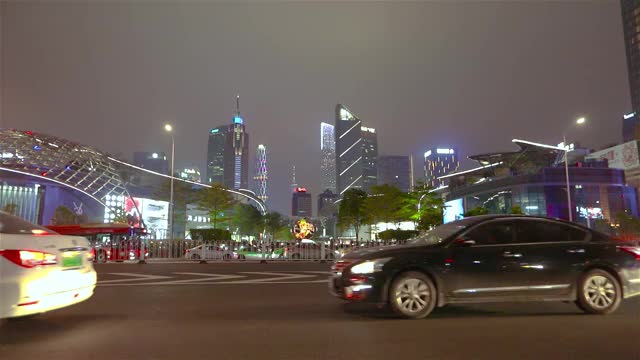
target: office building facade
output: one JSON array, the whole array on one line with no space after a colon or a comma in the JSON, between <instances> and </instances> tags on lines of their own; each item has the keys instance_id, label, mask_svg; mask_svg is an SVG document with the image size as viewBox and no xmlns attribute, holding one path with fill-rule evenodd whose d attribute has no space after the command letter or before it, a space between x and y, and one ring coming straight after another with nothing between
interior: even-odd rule
<instances>
[{"instance_id":1,"label":"office building facade","mask_svg":"<svg viewBox=\"0 0 640 360\"><path fill-rule=\"evenodd\" d=\"M351 188L359 188L367 191L372 186L377 184L377 135L375 129L362 126L362 121L341 104L337 104L335 111L335 135L336 157L336 181L337 193L340 197L346 191Z\"/></svg>"},{"instance_id":2,"label":"office building facade","mask_svg":"<svg viewBox=\"0 0 640 360\"><path fill-rule=\"evenodd\" d=\"M363 185L363 190L369 192L372 186L378 185L378 153L377 134L375 128L361 127L362 139L362 163Z\"/></svg>"},{"instance_id":3,"label":"office building facade","mask_svg":"<svg viewBox=\"0 0 640 360\"><path fill-rule=\"evenodd\" d=\"M254 176L253 179L254 182L253 186L253 190L257 197L266 203L268 197L267 193L268 183L268 175L267 154L267 150L265 145L261 144L256 147Z\"/></svg>"},{"instance_id":4,"label":"office building facade","mask_svg":"<svg viewBox=\"0 0 640 360\"><path fill-rule=\"evenodd\" d=\"M133 157L133 161L134 165L138 166L145 169L163 174L169 174L169 165L167 157L165 153L161 152L134 152Z\"/></svg>"},{"instance_id":5,"label":"office building facade","mask_svg":"<svg viewBox=\"0 0 640 360\"><path fill-rule=\"evenodd\" d=\"M640 111L640 0L621 0L622 22L627 62L630 91L631 97L632 111L636 113Z\"/></svg>"},{"instance_id":6,"label":"office building facade","mask_svg":"<svg viewBox=\"0 0 640 360\"><path fill-rule=\"evenodd\" d=\"M311 193L307 192L307 189L303 187L299 187L294 190L292 197L292 210L291 215L294 217L312 217L312 197Z\"/></svg>"},{"instance_id":7,"label":"office building facade","mask_svg":"<svg viewBox=\"0 0 640 360\"><path fill-rule=\"evenodd\" d=\"M444 176L457 171L460 165L457 151L455 148L435 148L428 150L424 154L424 164L425 184L430 187L435 188L443 185L442 181L438 180L439 177Z\"/></svg>"},{"instance_id":8,"label":"office building facade","mask_svg":"<svg viewBox=\"0 0 640 360\"><path fill-rule=\"evenodd\" d=\"M336 192L336 155L335 132L335 126L324 122L321 125L321 190L329 190L334 193Z\"/></svg>"},{"instance_id":9,"label":"office building facade","mask_svg":"<svg viewBox=\"0 0 640 360\"><path fill-rule=\"evenodd\" d=\"M235 189L248 189L249 135L246 131L243 118L241 117L239 107L239 97L237 97L237 106L232 124L214 128L210 131L208 144L207 161L207 183L221 183L228 188Z\"/></svg>"},{"instance_id":10,"label":"office building facade","mask_svg":"<svg viewBox=\"0 0 640 360\"><path fill-rule=\"evenodd\" d=\"M411 185L411 162L409 156L379 156L377 161L378 175L378 184L383 185L385 184L394 186L404 192L409 192Z\"/></svg>"}]
</instances>

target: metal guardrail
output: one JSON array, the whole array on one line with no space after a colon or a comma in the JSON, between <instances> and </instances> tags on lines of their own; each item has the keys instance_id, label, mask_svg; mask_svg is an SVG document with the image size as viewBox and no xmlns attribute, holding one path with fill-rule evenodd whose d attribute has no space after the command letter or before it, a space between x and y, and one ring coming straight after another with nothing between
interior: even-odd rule
<instances>
[{"instance_id":1,"label":"metal guardrail","mask_svg":"<svg viewBox=\"0 0 640 360\"><path fill-rule=\"evenodd\" d=\"M397 241L337 243L333 242L283 242L279 241L254 243L227 241L177 240L148 240L144 241L132 241L109 248L95 248L96 262L116 262L136 260L141 261L165 260L202 262L217 261L223 262L238 261L332 261L349 252L360 249L383 246L398 245L402 243Z\"/></svg>"}]
</instances>

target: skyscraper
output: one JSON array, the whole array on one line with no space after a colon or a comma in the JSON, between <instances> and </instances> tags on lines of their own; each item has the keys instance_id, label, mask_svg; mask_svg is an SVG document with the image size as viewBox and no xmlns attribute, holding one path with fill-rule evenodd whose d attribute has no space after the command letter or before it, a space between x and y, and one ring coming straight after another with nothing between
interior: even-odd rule
<instances>
[{"instance_id":1,"label":"skyscraper","mask_svg":"<svg viewBox=\"0 0 640 360\"><path fill-rule=\"evenodd\" d=\"M145 169L163 174L169 174L169 167L167 158L165 153L161 152L134 152L133 157L133 161L134 165L138 166Z\"/></svg>"},{"instance_id":2,"label":"skyscraper","mask_svg":"<svg viewBox=\"0 0 640 360\"><path fill-rule=\"evenodd\" d=\"M638 113L640 110L640 0L621 0L622 20L628 70L628 74L631 97L632 111Z\"/></svg>"},{"instance_id":3,"label":"skyscraper","mask_svg":"<svg viewBox=\"0 0 640 360\"><path fill-rule=\"evenodd\" d=\"M236 99L237 105L232 124L220 126L212 129L209 134L207 164L207 180L209 183L218 182L229 188L236 189L248 189L248 177L249 135L246 131L243 118L241 117L239 107L239 94Z\"/></svg>"},{"instance_id":4,"label":"skyscraper","mask_svg":"<svg viewBox=\"0 0 640 360\"><path fill-rule=\"evenodd\" d=\"M377 165L378 169L378 184L382 185L385 184L394 186L404 192L409 192L411 187L410 180L411 175L410 162L410 156L379 156Z\"/></svg>"},{"instance_id":5,"label":"skyscraper","mask_svg":"<svg viewBox=\"0 0 640 360\"><path fill-rule=\"evenodd\" d=\"M321 126L321 186L322 190L329 190L334 193L336 192L336 158L335 135L335 129L334 125L328 124L323 122Z\"/></svg>"},{"instance_id":6,"label":"skyscraper","mask_svg":"<svg viewBox=\"0 0 640 360\"><path fill-rule=\"evenodd\" d=\"M375 129L362 126L362 121L355 116L345 107L341 104L337 104L335 113L336 179L337 193L341 195L350 188L360 188L366 191L373 185L377 184L377 138Z\"/></svg>"},{"instance_id":7,"label":"skyscraper","mask_svg":"<svg viewBox=\"0 0 640 360\"><path fill-rule=\"evenodd\" d=\"M297 217L312 217L312 197L310 193L308 193L306 188L302 187L297 187L294 191L292 195L292 216Z\"/></svg>"},{"instance_id":8,"label":"skyscraper","mask_svg":"<svg viewBox=\"0 0 640 360\"><path fill-rule=\"evenodd\" d=\"M626 142L640 139L640 118L636 114L640 114L640 0L621 0L622 20L628 72L628 79L630 90L632 111L623 117L623 141Z\"/></svg>"},{"instance_id":9,"label":"skyscraper","mask_svg":"<svg viewBox=\"0 0 640 360\"><path fill-rule=\"evenodd\" d=\"M362 137L362 163L363 185L363 189L368 192L372 186L377 185L378 181L377 177L378 173L377 160L378 156L377 135L375 129L366 127L361 127Z\"/></svg>"},{"instance_id":10,"label":"skyscraper","mask_svg":"<svg viewBox=\"0 0 640 360\"><path fill-rule=\"evenodd\" d=\"M254 179L254 184L253 188L258 198L265 202L266 202L268 198L267 191L268 173L267 160L267 150L265 145L261 144L256 147L255 167L253 181Z\"/></svg>"},{"instance_id":11,"label":"skyscraper","mask_svg":"<svg viewBox=\"0 0 640 360\"><path fill-rule=\"evenodd\" d=\"M430 187L438 187L442 185L441 181L437 180L437 178L448 174L457 171L459 167L459 163L457 151L452 148L434 148L424 153L425 184Z\"/></svg>"}]
</instances>

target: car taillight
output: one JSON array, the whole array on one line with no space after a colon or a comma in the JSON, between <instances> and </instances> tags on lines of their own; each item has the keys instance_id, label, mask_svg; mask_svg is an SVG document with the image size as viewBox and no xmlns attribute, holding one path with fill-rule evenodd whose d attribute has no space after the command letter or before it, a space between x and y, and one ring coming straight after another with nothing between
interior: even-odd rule
<instances>
[{"instance_id":1,"label":"car taillight","mask_svg":"<svg viewBox=\"0 0 640 360\"><path fill-rule=\"evenodd\" d=\"M640 261L640 248L636 247L626 246L621 246L620 249L634 256L635 260L636 260Z\"/></svg>"},{"instance_id":2,"label":"car taillight","mask_svg":"<svg viewBox=\"0 0 640 360\"><path fill-rule=\"evenodd\" d=\"M46 265L52 265L57 264L57 259L55 255L49 253L31 250L0 250L0 255L17 265L27 268L32 268L37 266Z\"/></svg>"}]
</instances>

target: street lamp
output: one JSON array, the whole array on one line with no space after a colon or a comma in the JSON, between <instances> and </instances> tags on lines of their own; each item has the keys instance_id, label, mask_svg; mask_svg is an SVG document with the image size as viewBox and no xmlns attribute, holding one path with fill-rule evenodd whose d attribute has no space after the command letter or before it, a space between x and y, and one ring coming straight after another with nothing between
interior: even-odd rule
<instances>
[{"instance_id":1,"label":"street lamp","mask_svg":"<svg viewBox=\"0 0 640 360\"><path fill-rule=\"evenodd\" d=\"M172 143L171 150L171 156L170 189L169 216L169 233L172 239L174 234L173 232L174 216L174 199L173 201L174 193L174 169L175 147L175 141L173 132L173 128L171 124L165 124L164 128L166 132L170 134Z\"/></svg>"},{"instance_id":2,"label":"street lamp","mask_svg":"<svg viewBox=\"0 0 640 360\"><path fill-rule=\"evenodd\" d=\"M567 199L568 213L569 221L572 222L573 220L573 215L571 198L570 187L569 171L568 162L568 154L571 149L567 143L566 136L567 129L563 134L563 147L565 152L564 156L565 170L566 183ZM580 117L575 121L575 125L583 125L586 121L586 117Z\"/></svg>"}]
</instances>

